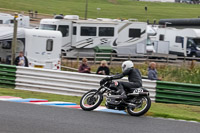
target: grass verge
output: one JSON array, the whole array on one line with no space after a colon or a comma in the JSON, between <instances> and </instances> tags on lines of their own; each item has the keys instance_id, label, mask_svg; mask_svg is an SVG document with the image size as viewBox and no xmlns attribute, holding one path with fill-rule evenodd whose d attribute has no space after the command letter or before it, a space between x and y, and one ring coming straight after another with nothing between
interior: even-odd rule
<instances>
[{"instance_id":1,"label":"grass verge","mask_svg":"<svg viewBox=\"0 0 200 133\"><path fill-rule=\"evenodd\" d=\"M152 103L152 105L150 109L146 115L149 116L158 117L169 118L180 119L185 120L196 121L200 122L200 106L195 106L176 104L172 104L156 103ZM50 101L60 101L73 102L79 104L80 98L81 97L73 96L69 96L52 94L35 92L19 90L12 89L0 88L0 96L13 96L25 98L32 98L47 99Z\"/></svg>"},{"instance_id":2,"label":"grass verge","mask_svg":"<svg viewBox=\"0 0 200 133\"><path fill-rule=\"evenodd\" d=\"M158 20L157 21L162 18L197 18L199 15L199 9L200 5L194 4L177 3L149 2L142 2L135 0L88 0L88 18L122 18L120 19L136 18L140 21L146 21L148 18L152 23L154 19ZM51 14L73 14L78 15L83 18L84 18L85 14L85 0L0 0L0 8L15 9L15 10L26 11L30 10L37 11L40 13ZM148 7L148 11L147 12L143 9L146 5ZM96 10L99 9L101 10Z\"/></svg>"}]
</instances>

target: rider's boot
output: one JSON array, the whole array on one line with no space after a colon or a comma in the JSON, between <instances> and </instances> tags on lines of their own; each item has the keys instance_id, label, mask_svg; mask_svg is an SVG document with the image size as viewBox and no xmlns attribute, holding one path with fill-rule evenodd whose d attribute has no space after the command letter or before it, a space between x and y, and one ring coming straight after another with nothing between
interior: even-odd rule
<instances>
[{"instance_id":1,"label":"rider's boot","mask_svg":"<svg viewBox=\"0 0 200 133\"><path fill-rule=\"evenodd\" d=\"M127 96L124 90L121 90L121 94L119 98L122 99L126 99L127 97Z\"/></svg>"}]
</instances>

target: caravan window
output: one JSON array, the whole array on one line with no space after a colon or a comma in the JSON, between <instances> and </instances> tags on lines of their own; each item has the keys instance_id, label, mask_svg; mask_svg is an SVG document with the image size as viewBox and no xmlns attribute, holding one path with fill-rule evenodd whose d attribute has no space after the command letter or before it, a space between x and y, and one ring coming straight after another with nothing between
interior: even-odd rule
<instances>
[{"instance_id":1,"label":"caravan window","mask_svg":"<svg viewBox=\"0 0 200 133\"><path fill-rule=\"evenodd\" d=\"M73 27L73 35L74 35L78 34L76 33L77 31L77 27L75 27L77 26Z\"/></svg>"},{"instance_id":2,"label":"caravan window","mask_svg":"<svg viewBox=\"0 0 200 133\"><path fill-rule=\"evenodd\" d=\"M187 44L187 48L196 47L196 48L200 48L200 39L196 38L188 38Z\"/></svg>"},{"instance_id":3,"label":"caravan window","mask_svg":"<svg viewBox=\"0 0 200 133\"><path fill-rule=\"evenodd\" d=\"M197 39L193 39L195 43L197 48L200 48L200 39L198 38L199 39L195 38Z\"/></svg>"},{"instance_id":4,"label":"caravan window","mask_svg":"<svg viewBox=\"0 0 200 133\"><path fill-rule=\"evenodd\" d=\"M96 27L81 27L81 36L96 36Z\"/></svg>"},{"instance_id":5,"label":"caravan window","mask_svg":"<svg viewBox=\"0 0 200 133\"><path fill-rule=\"evenodd\" d=\"M52 51L53 49L53 40L52 39L48 39L46 45L46 51Z\"/></svg>"},{"instance_id":6,"label":"caravan window","mask_svg":"<svg viewBox=\"0 0 200 133\"><path fill-rule=\"evenodd\" d=\"M182 49L184 46L184 38L180 36L176 36L175 41L177 43L181 43L182 45Z\"/></svg>"},{"instance_id":7,"label":"caravan window","mask_svg":"<svg viewBox=\"0 0 200 133\"><path fill-rule=\"evenodd\" d=\"M10 23L13 24L14 22L14 20L10 20Z\"/></svg>"},{"instance_id":8,"label":"caravan window","mask_svg":"<svg viewBox=\"0 0 200 133\"><path fill-rule=\"evenodd\" d=\"M0 24L3 24L3 20L0 20Z\"/></svg>"},{"instance_id":9,"label":"caravan window","mask_svg":"<svg viewBox=\"0 0 200 133\"><path fill-rule=\"evenodd\" d=\"M176 36L175 42L178 43L183 43L184 38L179 36Z\"/></svg>"},{"instance_id":10,"label":"caravan window","mask_svg":"<svg viewBox=\"0 0 200 133\"><path fill-rule=\"evenodd\" d=\"M56 25L42 24L40 25L40 29L45 30L56 30Z\"/></svg>"},{"instance_id":11,"label":"caravan window","mask_svg":"<svg viewBox=\"0 0 200 133\"><path fill-rule=\"evenodd\" d=\"M65 37L69 35L69 26L67 25L59 25L58 30L59 31L61 31L63 37Z\"/></svg>"},{"instance_id":12,"label":"caravan window","mask_svg":"<svg viewBox=\"0 0 200 133\"><path fill-rule=\"evenodd\" d=\"M159 39L159 41L164 41L164 35L162 34L160 34Z\"/></svg>"},{"instance_id":13,"label":"caravan window","mask_svg":"<svg viewBox=\"0 0 200 133\"><path fill-rule=\"evenodd\" d=\"M2 49L11 49L11 47L12 41L5 41L1 42L2 45Z\"/></svg>"},{"instance_id":14,"label":"caravan window","mask_svg":"<svg viewBox=\"0 0 200 133\"><path fill-rule=\"evenodd\" d=\"M99 36L114 36L114 27L99 27Z\"/></svg>"},{"instance_id":15,"label":"caravan window","mask_svg":"<svg viewBox=\"0 0 200 133\"><path fill-rule=\"evenodd\" d=\"M140 38L141 34L141 29L129 29L129 37L136 38Z\"/></svg>"}]
</instances>

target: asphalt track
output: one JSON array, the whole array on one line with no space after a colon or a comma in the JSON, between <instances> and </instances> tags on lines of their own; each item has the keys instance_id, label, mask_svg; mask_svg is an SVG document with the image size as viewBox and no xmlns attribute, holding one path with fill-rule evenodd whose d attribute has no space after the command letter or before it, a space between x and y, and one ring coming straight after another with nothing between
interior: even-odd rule
<instances>
[{"instance_id":1,"label":"asphalt track","mask_svg":"<svg viewBox=\"0 0 200 133\"><path fill-rule=\"evenodd\" d=\"M200 133L200 123L197 123L181 121L162 119L153 118L147 117L132 117L128 115L110 113L93 111L87 112L89 111L83 111L79 109L63 108L59 107L45 106L32 104L22 103L17 103L4 101L0 101L0 133Z\"/></svg>"}]
</instances>

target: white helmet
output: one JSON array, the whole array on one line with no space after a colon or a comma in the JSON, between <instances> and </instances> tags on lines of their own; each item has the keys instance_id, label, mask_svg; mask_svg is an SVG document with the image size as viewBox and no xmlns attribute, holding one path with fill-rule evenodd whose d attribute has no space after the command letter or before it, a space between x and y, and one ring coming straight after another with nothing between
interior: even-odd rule
<instances>
[{"instance_id":1,"label":"white helmet","mask_svg":"<svg viewBox=\"0 0 200 133\"><path fill-rule=\"evenodd\" d=\"M134 65L132 61L124 61L122 64L122 71L124 72L126 69L134 67Z\"/></svg>"}]
</instances>

